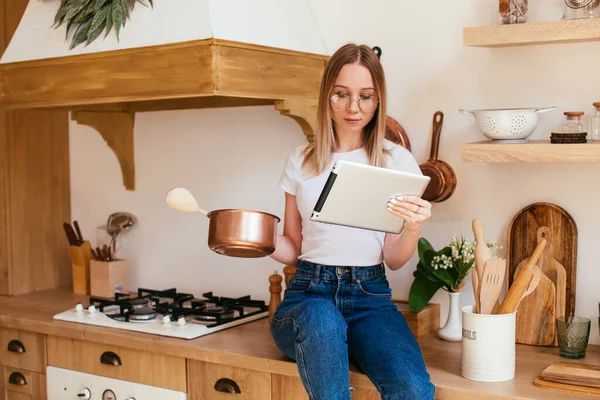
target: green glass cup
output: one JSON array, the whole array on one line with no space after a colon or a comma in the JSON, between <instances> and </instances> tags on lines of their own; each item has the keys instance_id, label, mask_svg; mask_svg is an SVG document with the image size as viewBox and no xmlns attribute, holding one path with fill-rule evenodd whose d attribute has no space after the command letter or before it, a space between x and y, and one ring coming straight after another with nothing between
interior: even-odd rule
<instances>
[{"instance_id":1,"label":"green glass cup","mask_svg":"<svg viewBox=\"0 0 600 400\"><path fill-rule=\"evenodd\" d=\"M585 317L570 316L566 317L559 317L556 321L556 325L560 354L561 357L571 359L580 359L585 357L590 334L591 320Z\"/></svg>"}]
</instances>

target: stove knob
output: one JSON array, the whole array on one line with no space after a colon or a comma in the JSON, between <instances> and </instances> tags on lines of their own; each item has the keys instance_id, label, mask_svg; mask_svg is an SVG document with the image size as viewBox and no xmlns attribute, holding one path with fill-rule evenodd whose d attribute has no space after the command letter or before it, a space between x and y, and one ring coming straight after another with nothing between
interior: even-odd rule
<instances>
[{"instance_id":1,"label":"stove knob","mask_svg":"<svg viewBox=\"0 0 600 400\"><path fill-rule=\"evenodd\" d=\"M181 316L183 317L179 317L177 323L178 321L178 325L182 327L186 325L187 321L186 323L185 317Z\"/></svg>"},{"instance_id":2,"label":"stove knob","mask_svg":"<svg viewBox=\"0 0 600 400\"><path fill-rule=\"evenodd\" d=\"M97 311L95 306L94 305L90 305L88 308L88 312L91 314L95 314L96 312Z\"/></svg>"},{"instance_id":3,"label":"stove knob","mask_svg":"<svg viewBox=\"0 0 600 400\"><path fill-rule=\"evenodd\" d=\"M164 316L162 321L164 325L170 325L171 321L171 318L167 315Z\"/></svg>"},{"instance_id":4,"label":"stove knob","mask_svg":"<svg viewBox=\"0 0 600 400\"><path fill-rule=\"evenodd\" d=\"M81 303L77 303L75 309L76 312L78 313L82 313L84 309L83 305Z\"/></svg>"},{"instance_id":5,"label":"stove knob","mask_svg":"<svg viewBox=\"0 0 600 400\"><path fill-rule=\"evenodd\" d=\"M89 389L88 388L84 388L77 396L78 396L78 398L87 400L91 399L91 393Z\"/></svg>"}]
</instances>

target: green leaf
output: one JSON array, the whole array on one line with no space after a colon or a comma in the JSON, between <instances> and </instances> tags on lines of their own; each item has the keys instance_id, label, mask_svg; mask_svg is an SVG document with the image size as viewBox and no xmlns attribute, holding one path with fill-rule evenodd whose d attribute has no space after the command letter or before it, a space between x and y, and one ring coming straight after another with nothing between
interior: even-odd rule
<instances>
[{"instance_id":1,"label":"green leaf","mask_svg":"<svg viewBox=\"0 0 600 400\"><path fill-rule=\"evenodd\" d=\"M89 31L89 29L91 25L91 19L89 19L89 20L79 25L74 34L72 42L70 49L74 48L80 44L86 41L87 35Z\"/></svg>"},{"instance_id":2,"label":"green leaf","mask_svg":"<svg viewBox=\"0 0 600 400\"><path fill-rule=\"evenodd\" d=\"M94 11L96 12L101 9L108 0L96 0L95 3L94 7Z\"/></svg>"},{"instance_id":3,"label":"green leaf","mask_svg":"<svg viewBox=\"0 0 600 400\"><path fill-rule=\"evenodd\" d=\"M424 238L420 238L418 242L418 252L419 258L421 262L425 263L424 255L427 250L434 251L434 250L431 244Z\"/></svg>"},{"instance_id":4,"label":"green leaf","mask_svg":"<svg viewBox=\"0 0 600 400\"><path fill-rule=\"evenodd\" d=\"M105 38L107 37L113 27L112 12L112 7L110 4L107 6L108 12L107 11L106 26L106 31Z\"/></svg>"},{"instance_id":5,"label":"green leaf","mask_svg":"<svg viewBox=\"0 0 600 400\"><path fill-rule=\"evenodd\" d=\"M121 27L124 25L124 10L122 4L120 0L115 0L113 4L112 11L112 18L116 33L117 37L117 40L119 40L119 35Z\"/></svg>"},{"instance_id":6,"label":"green leaf","mask_svg":"<svg viewBox=\"0 0 600 400\"><path fill-rule=\"evenodd\" d=\"M426 268L420 261L417 265L415 273L417 273L429 280L433 282L439 282L439 280L436 276L431 273L432 268Z\"/></svg>"},{"instance_id":7,"label":"green leaf","mask_svg":"<svg viewBox=\"0 0 600 400\"><path fill-rule=\"evenodd\" d=\"M92 19L91 25L89 29L87 44L91 43L95 38L97 38L104 28L105 26L107 16L110 9L109 7L105 7L98 11ZM90 40L90 37L94 38Z\"/></svg>"},{"instance_id":8,"label":"green leaf","mask_svg":"<svg viewBox=\"0 0 600 400\"><path fill-rule=\"evenodd\" d=\"M436 292L442 287L441 283L432 282L427 279L417 275L414 280L411 286L409 294L409 307L412 312L420 312L427 304Z\"/></svg>"}]
</instances>

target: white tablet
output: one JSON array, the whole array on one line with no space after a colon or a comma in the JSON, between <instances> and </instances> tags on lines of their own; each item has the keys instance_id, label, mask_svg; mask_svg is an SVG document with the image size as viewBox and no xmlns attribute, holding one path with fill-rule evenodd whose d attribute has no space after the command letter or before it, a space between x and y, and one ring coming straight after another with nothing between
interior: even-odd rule
<instances>
[{"instance_id":1,"label":"white tablet","mask_svg":"<svg viewBox=\"0 0 600 400\"><path fill-rule=\"evenodd\" d=\"M366 165L341 160L336 162L330 174L314 208L310 219L314 221L397 234L403 230L404 220L388 211L387 204L389 199L398 195L409 195L422 196L431 178L426 176Z\"/></svg>"}]
</instances>

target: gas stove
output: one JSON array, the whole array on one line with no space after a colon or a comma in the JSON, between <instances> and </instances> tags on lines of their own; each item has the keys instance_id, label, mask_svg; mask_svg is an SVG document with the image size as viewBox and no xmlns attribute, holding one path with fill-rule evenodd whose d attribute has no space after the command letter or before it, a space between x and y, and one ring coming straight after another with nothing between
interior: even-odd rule
<instances>
[{"instance_id":1,"label":"gas stove","mask_svg":"<svg viewBox=\"0 0 600 400\"><path fill-rule=\"evenodd\" d=\"M73 308L52 317L56 320L127 330L186 339L192 339L268 316L268 306L264 301L253 300L248 296L233 298L214 296L212 292L203 293L201 298L185 293L179 293L176 289L156 290L140 288L136 295L128 294L117 294L111 299L90 297L88 306L79 303Z\"/></svg>"}]
</instances>

